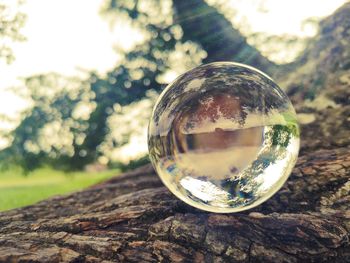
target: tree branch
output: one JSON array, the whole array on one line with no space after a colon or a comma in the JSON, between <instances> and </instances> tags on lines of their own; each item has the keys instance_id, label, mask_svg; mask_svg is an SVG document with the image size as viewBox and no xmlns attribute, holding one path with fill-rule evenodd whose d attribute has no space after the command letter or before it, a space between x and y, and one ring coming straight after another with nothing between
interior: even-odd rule
<instances>
[{"instance_id":1,"label":"tree branch","mask_svg":"<svg viewBox=\"0 0 350 263\"><path fill-rule=\"evenodd\" d=\"M239 31L235 29L227 19L213 7L208 5L204 0L191 0L185 1L177 0L173 0L173 4L175 9L175 21L181 25L184 33L184 40L189 40L197 43L201 45L203 49L207 52L208 56L203 62L206 63L216 61L234 61L249 64L262 70L269 73L274 72L276 65L263 56L257 49L249 45L246 40Z\"/></svg>"}]
</instances>

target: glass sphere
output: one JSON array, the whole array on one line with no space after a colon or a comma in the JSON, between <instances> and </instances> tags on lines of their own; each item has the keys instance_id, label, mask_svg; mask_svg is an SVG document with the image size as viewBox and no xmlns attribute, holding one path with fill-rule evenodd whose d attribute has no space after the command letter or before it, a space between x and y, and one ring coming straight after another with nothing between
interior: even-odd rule
<instances>
[{"instance_id":1,"label":"glass sphere","mask_svg":"<svg viewBox=\"0 0 350 263\"><path fill-rule=\"evenodd\" d=\"M295 164L299 149L299 129L294 108L286 95L271 78L254 68L241 64L229 62L218 62L200 66L187 72L168 85L159 98L155 106L150 120L148 132L148 143L150 159L156 171L163 182L173 194L191 206L208 211L222 213L236 212L252 208L264 202L280 189L290 174Z\"/></svg>"}]
</instances>

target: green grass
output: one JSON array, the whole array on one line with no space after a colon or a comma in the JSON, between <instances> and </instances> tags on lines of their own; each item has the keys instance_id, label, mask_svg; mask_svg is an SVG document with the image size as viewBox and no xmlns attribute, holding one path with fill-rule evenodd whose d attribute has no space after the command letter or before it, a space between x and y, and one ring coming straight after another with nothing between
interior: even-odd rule
<instances>
[{"instance_id":1,"label":"green grass","mask_svg":"<svg viewBox=\"0 0 350 263\"><path fill-rule=\"evenodd\" d=\"M117 170L112 170L101 172L78 172L66 173L48 168L43 168L37 170L26 176L21 175L20 170L13 170L0 173L0 211L2 211L24 206L32 204L49 197L60 194L65 194L80 190L114 176L120 172Z\"/></svg>"}]
</instances>

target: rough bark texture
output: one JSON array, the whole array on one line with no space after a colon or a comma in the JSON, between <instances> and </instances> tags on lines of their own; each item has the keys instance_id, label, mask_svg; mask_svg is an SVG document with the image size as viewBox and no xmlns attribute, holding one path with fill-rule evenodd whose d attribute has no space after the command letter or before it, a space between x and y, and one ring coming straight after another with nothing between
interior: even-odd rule
<instances>
[{"instance_id":1,"label":"rough bark texture","mask_svg":"<svg viewBox=\"0 0 350 263\"><path fill-rule=\"evenodd\" d=\"M302 126L302 147L299 159L290 178L282 189L272 198L260 206L247 212L227 215L207 213L192 208L175 198L162 184L150 166L146 166L83 191L66 196L59 196L28 207L0 213L0 262L311 262L350 262L350 154L350 63L350 47L349 43L350 25L350 4L348 4L322 23L320 36L310 47L300 63L303 69L297 69L285 78L284 84L288 86L290 94L296 104ZM300 90L312 91L316 100L304 102L305 93Z\"/></svg>"}]
</instances>

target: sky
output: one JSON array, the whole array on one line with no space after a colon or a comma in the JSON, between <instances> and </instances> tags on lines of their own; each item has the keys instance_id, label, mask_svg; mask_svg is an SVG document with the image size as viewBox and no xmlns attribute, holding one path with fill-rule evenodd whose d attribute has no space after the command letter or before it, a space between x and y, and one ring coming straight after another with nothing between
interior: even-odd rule
<instances>
[{"instance_id":1,"label":"sky","mask_svg":"<svg viewBox=\"0 0 350 263\"><path fill-rule=\"evenodd\" d=\"M323 17L330 14L344 3L348 1L344 0L262 0L230 0L230 5L238 11L233 20L238 23L240 21L246 23L251 27L251 31L258 32L267 32L271 34L280 35L287 33L289 34L301 36L312 36L316 33L315 29L309 25L305 27L302 22L306 19L312 17Z\"/></svg>"},{"instance_id":2,"label":"sky","mask_svg":"<svg viewBox=\"0 0 350 263\"><path fill-rule=\"evenodd\" d=\"M264 33L268 35L297 37L301 39L311 38L317 34L317 27L312 21L306 21L315 18L317 22L322 18L329 15L348 0L230 0L230 5L237 11L231 20L246 35L251 35L255 33ZM270 42L264 41L253 36L248 38L248 43L254 45L267 57L277 63L281 63L292 62L305 48L306 42L302 41L291 43L287 47L285 44L274 41Z\"/></svg>"},{"instance_id":3,"label":"sky","mask_svg":"<svg viewBox=\"0 0 350 263\"><path fill-rule=\"evenodd\" d=\"M106 20L100 16L100 8L104 0L27 0L21 10L28 15L25 26L21 32L28 40L11 45L16 59L12 64L8 65L0 59L0 112L13 116L29 104L8 91L8 87L21 85L20 78L40 73L55 72L65 75L73 75L82 74L81 69L88 70L94 70L102 74L113 67L118 61L118 56L113 48L116 44L126 49L132 47L133 43L143 38L138 32L131 29L129 25L119 21L114 27ZM233 23L240 25L243 33L263 32L278 35L289 34L304 37L311 37L316 34L315 28L302 22L307 18L314 17L323 17L330 14L346 0L230 0L230 5L238 11L232 19ZM15 0L0 0L0 2L12 2ZM5 128L4 124L0 124L0 128ZM282 52L282 56L287 55Z\"/></svg>"},{"instance_id":4,"label":"sky","mask_svg":"<svg viewBox=\"0 0 350 263\"><path fill-rule=\"evenodd\" d=\"M24 42L11 44L16 60L8 66L4 61L0 61L0 112L11 114L25 107L26 103L10 93L4 91L9 87L15 85L20 85L21 81L17 78L43 73L52 72L57 72L66 75L75 75L83 73L78 69L91 70L95 70L102 74L114 66L118 60L118 56L113 47L117 41L123 46L127 46L133 42L138 37L126 30L126 26L113 27L99 15L100 6L104 2L100 0L27 0L21 9L27 16L27 20L25 26L21 32L28 39ZM116 39L115 29L125 33L129 32L128 37L123 39Z\"/></svg>"}]
</instances>

